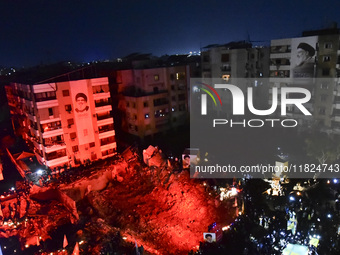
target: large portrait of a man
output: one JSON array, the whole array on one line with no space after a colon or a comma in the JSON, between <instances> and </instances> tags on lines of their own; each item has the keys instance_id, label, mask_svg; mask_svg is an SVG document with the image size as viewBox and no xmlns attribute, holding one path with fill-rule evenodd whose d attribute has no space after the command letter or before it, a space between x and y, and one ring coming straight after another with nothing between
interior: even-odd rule
<instances>
[{"instance_id":1,"label":"large portrait of a man","mask_svg":"<svg viewBox=\"0 0 340 255\"><path fill-rule=\"evenodd\" d=\"M83 93L79 93L75 95L76 106L75 111L78 113L83 113L88 111L89 109L89 107L87 103L87 96Z\"/></svg>"},{"instance_id":2,"label":"large portrait of a man","mask_svg":"<svg viewBox=\"0 0 340 255\"><path fill-rule=\"evenodd\" d=\"M314 77L314 68L315 58L314 60L315 51L314 47L307 43L303 42L302 42L298 44L296 51L296 65L293 69L293 78L310 78Z\"/></svg>"}]
</instances>

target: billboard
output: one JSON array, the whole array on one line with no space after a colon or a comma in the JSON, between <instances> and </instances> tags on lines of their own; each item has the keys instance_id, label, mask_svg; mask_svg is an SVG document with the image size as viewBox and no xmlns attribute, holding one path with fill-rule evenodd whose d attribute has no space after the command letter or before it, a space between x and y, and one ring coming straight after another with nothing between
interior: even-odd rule
<instances>
[{"instance_id":1,"label":"billboard","mask_svg":"<svg viewBox=\"0 0 340 255\"><path fill-rule=\"evenodd\" d=\"M310 36L312 37L293 38L291 42L291 47L290 78L311 78L315 77L315 65L316 47L318 40L318 36Z\"/></svg>"},{"instance_id":2,"label":"billboard","mask_svg":"<svg viewBox=\"0 0 340 255\"><path fill-rule=\"evenodd\" d=\"M72 98L74 113L75 123L77 130L77 134L78 140L80 145L91 143L95 141L94 131L93 127L92 114L91 108L89 102L89 95L87 86L87 82L84 80L79 80L81 81L76 81L72 83L71 90L70 88Z\"/></svg>"}]
</instances>

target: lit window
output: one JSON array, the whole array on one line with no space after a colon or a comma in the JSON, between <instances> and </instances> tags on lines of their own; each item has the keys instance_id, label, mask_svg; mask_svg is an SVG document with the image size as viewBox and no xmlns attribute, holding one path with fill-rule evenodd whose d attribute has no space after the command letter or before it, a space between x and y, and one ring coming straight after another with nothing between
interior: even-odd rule
<instances>
[{"instance_id":1,"label":"lit window","mask_svg":"<svg viewBox=\"0 0 340 255\"><path fill-rule=\"evenodd\" d=\"M330 56L323 56L323 62L329 62L330 60Z\"/></svg>"},{"instance_id":2,"label":"lit window","mask_svg":"<svg viewBox=\"0 0 340 255\"><path fill-rule=\"evenodd\" d=\"M159 81L159 75L154 75L154 79L155 81Z\"/></svg>"}]
</instances>

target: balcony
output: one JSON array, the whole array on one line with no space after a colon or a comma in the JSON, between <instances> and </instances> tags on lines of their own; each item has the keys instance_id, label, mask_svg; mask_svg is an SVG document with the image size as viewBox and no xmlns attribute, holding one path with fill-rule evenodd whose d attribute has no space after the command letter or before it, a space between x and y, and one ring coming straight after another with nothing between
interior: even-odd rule
<instances>
[{"instance_id":1,"label":"balcony","mask_svg":"<svg viewBox=\"0 0 340 255\"><path fill-rule=\"evenodd\" d=\"M99 139L105 139L103 138L113 137L113 140L115 135L115 130L108 130L110 131L106 131L99 134ZM101 144L104 145L106 144ZM105 142L104 140L103 142Z\"/></svg>"},{"instance_id":2,"label":"balcony","mask_svg":"<svg viewBox=\"0 0 340 255\"><path fill-rule=\"evenodd\" d=\"M63 135L64 133L62 128L61 128L59 129L58 129L50 131L45 131L42 135L43 138L47 138L60 135Z\"/></svg>"},{"instance_id":3,"label":"balcony","mask_svg":"<svg viewBox=\"0 0 340 255\"><path fill-rule=\"evenodd\" d=\"M107 145L101 145L100 149L101 151L105 151L111 149L115 149L117 146L115 140L114 142L106 144Z\"/></svg>"},{"instance_id":4,"label":"balcony","mask_svg":"<svg viewBox=\"0 0 340 255\"><path fill-rule=\"evenodd\" d=\"M110 92L101 92L103 93L99 93L93 94L94 101L95 100L97 100L110 98Z\"/></svg>"},{"instance_id":5,"label":"balcony","mask_svg":"<svg viewBox=\"0 0 340 255\"><path fill-rule=\"evenodd\" d=\"M112 110L112 106L110 105L104 105L106 106L96 107L95 109L95 113L99 114L98 113L108 112Z\"/></svg>"},{"instance_id":6,"label":"balcony","mask_svg":"<svg viewBox=\"0 0 340 255\"><path fill-rule=\"evenodd\" d=\"M45 164L46 165L49 167L54 167L60 165L68 164L69 162L68 156L62 156L64 157L54 158L56 159L47 160Z\"/></svg>"},{"instance_id":7,"label":"balcony","mask_svg":"<svg viewBox=\"0 0 340 255\"><path fill-rule=\"evenodd\" d=\"M36 103L37 107L37 109L50 108L57 106L59 106L58 101L59 100L53 99L52 100L39 102Z\"/></svg>"},{"instance_id":8,"label":"balcony","mask_svg":"<svg viewBox=\"0 0 340 255\"><path fill-rule=\"evenodd\" d=\"M110 124L114 123L113 122L113 118L111 117L97 121L97 126L102 126Z\"/></svg>"}]
</instances>

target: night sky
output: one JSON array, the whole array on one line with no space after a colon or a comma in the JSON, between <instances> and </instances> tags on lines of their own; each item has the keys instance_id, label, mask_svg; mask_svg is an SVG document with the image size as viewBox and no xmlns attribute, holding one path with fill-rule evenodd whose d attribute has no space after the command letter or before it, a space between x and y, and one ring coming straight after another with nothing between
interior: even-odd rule
<instances>
[{"instance_id":1,"label":"night sky","mask_svg":"<svg viewBox=\"0 0 340 255\"><path fill-rule=\"evenodd\" d=\"M226 43L232 41L247 40L249 35L250 41L262 41L257 43L269 45L270 39L300 36L303 30L320 29L330 25L332 21L338 22L340 27L340 1L336 0L321 1L307 0L298 1L240 0L236 1L220 0L173 0L169 1L159 0L126 0L122 1L106 0L89 1L85 0L0 0L0 66L14 66L18 67L52 63L59 61L79 61L84 62L122 57L133 52L151 53L155 55L187 53L191 51L199 51L200 47L215 43Z\"/></svg>"}]
</instances>

